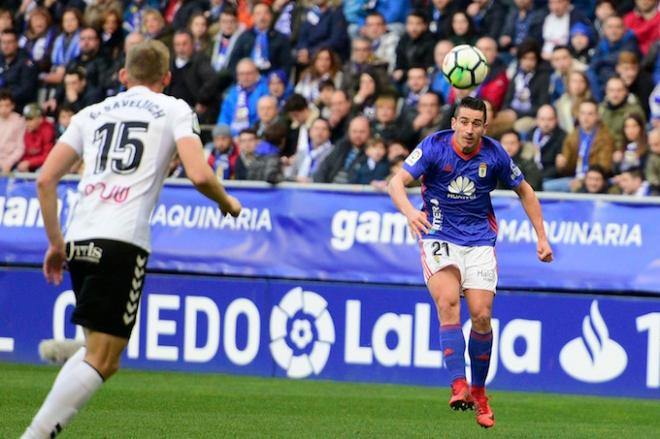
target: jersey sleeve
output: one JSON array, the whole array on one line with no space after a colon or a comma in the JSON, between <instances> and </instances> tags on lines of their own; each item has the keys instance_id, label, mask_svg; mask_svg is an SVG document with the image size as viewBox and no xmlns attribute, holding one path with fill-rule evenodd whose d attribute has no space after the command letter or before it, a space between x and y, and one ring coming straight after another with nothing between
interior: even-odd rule
<instances>
[{"instance_id":1,"label":"jersey sleeve","mask_svg":"<svg viewBox=\"0 0 660 439\"><path fill-rule=\"evenodd\" d=\"M497 162L498 160L497 173L498 179L502 182L505 187L509 189L515 189L521 184L524 179L524 175L520 169L502 147L498 145L497 150Z\"/></svg>"},{"instance_id":2,"label":"jersey sleeve","mask_svg":"<svg viewBox=\"0 0 660 439\"><path fill-rule=\"evenodd\" d=\"M412 175L414 179L417 179L427 171L432 161L433 144L431 140L433 136L429 136L422 141L410 154L404 161L403 169L407 171Z\"/></svg>"},{"instance_id":3,"label":"jersey sleeve","mask_svg":"<svg viewBox=\"0 0 660 439\"><path fill-rule=\"evenodd\" d=\"M83 152L84 141L83 136L83 130L82 128L84 124L82 118L84 117L84 113L80 113L73 116L69 125L65 131L60 137L57 142L66 144L73 148L78 155L82 158Z\"/></svg>"},{"instance_id":4,"label":"jersey sleeve","mask_svg":"<svg viewBox=\"0 0 660 439\"><path fill-rule=\"evenodd\" d=\"M178 101L174 109L173 119L172 117L173 125L173 132L175 141L185 137L198 137L200 134L200 128L197 116L184 101Z\"/></svg>"}]
</instances>

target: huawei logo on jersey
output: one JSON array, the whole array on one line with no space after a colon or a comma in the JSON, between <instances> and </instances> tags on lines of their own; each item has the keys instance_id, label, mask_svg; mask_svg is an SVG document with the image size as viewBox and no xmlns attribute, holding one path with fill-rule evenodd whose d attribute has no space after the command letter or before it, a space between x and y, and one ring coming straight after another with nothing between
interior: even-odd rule
<instances>
[{"instance_id":1,"label":"huawei logo on jersey","mask_svg":"<svg viewBox=\"0 0 660 439\"><path fill-rule=\"evenodd\" d=\"M461 176L460 175L449 184L448 191L448 198L457 199L471 199L475 198L475 192L476 190L475 185L469 178Z\"/></svg>"}]
</instances>

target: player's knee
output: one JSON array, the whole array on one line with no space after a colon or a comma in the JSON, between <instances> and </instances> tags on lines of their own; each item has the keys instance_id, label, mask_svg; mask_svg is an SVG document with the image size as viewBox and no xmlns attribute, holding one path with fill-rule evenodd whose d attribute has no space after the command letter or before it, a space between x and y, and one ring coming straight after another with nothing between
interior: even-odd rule
<instances>
[{"instance_id":1,"label":"player's knee","mask_svg":"<svg viewBox=\"0 0 660 439\"><path fill-rule=\"evenodd\" d=\"M112 376L119 370L120 366L120 359L108 359L102 363L99 368L99 373L103 376L106 381Z\"/></svg>"},{"instance_id":2,"label":"player's knee","mask_svg":"<svg viewBox=\"0 0 660 439\"><path fill-rule=\"evenodd\" d=\"M479 332L486 332L490 331L491 327L491 313L487 310L476 312L471 316L472 326L473 329Z\"/></svg>"}]
</instances>

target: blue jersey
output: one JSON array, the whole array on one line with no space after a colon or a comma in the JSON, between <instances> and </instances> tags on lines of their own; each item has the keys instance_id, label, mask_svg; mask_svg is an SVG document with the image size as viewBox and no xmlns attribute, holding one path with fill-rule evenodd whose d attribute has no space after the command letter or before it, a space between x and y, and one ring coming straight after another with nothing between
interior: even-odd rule
<instances>
[{"instance_id":1,"label":"blue jersey","mask_svg":"<svg viewBox=\"0 0 660 439\"><path fill-rule=\"evenodd\" d=\"M513 189L519 186L524 178L520 170L513 162L499 142L484 136L480 146L469 155L465 155L453 141L454 130L444 130L430 135L424 139L405 161L404 168L416 179L422 176L422 194L425 211L432 228L423 238L438 239L465 246L494 246L497 238L497 225L489 193L494 190L499 179L508 188Z\"/></svg>"}]
</instances>

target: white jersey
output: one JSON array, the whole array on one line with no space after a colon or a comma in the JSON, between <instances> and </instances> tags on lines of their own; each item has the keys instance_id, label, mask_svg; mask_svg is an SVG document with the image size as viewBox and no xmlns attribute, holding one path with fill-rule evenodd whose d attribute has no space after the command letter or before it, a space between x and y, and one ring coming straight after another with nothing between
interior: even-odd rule
<instances>
[{"instance_id":1,"label":"white jersey","mask_svg":"<svg viewBox=\"0 0 660 439\"><path fill-rule=\"evenodd\" d=\"M170 161L174 154L177 141L184 137L198 137L199 127L196 116L185 101L159 93L154 92L143 86L135 86L124 92L84 109L73 117L71 123L58 141L71 146L84 160L85 170L78 187L79 199L72 211L65 239L71 241L95 238L111 239L131 243L150 252L150 234L149 219L167 175Z\"/></svg>"}]
</instances>

